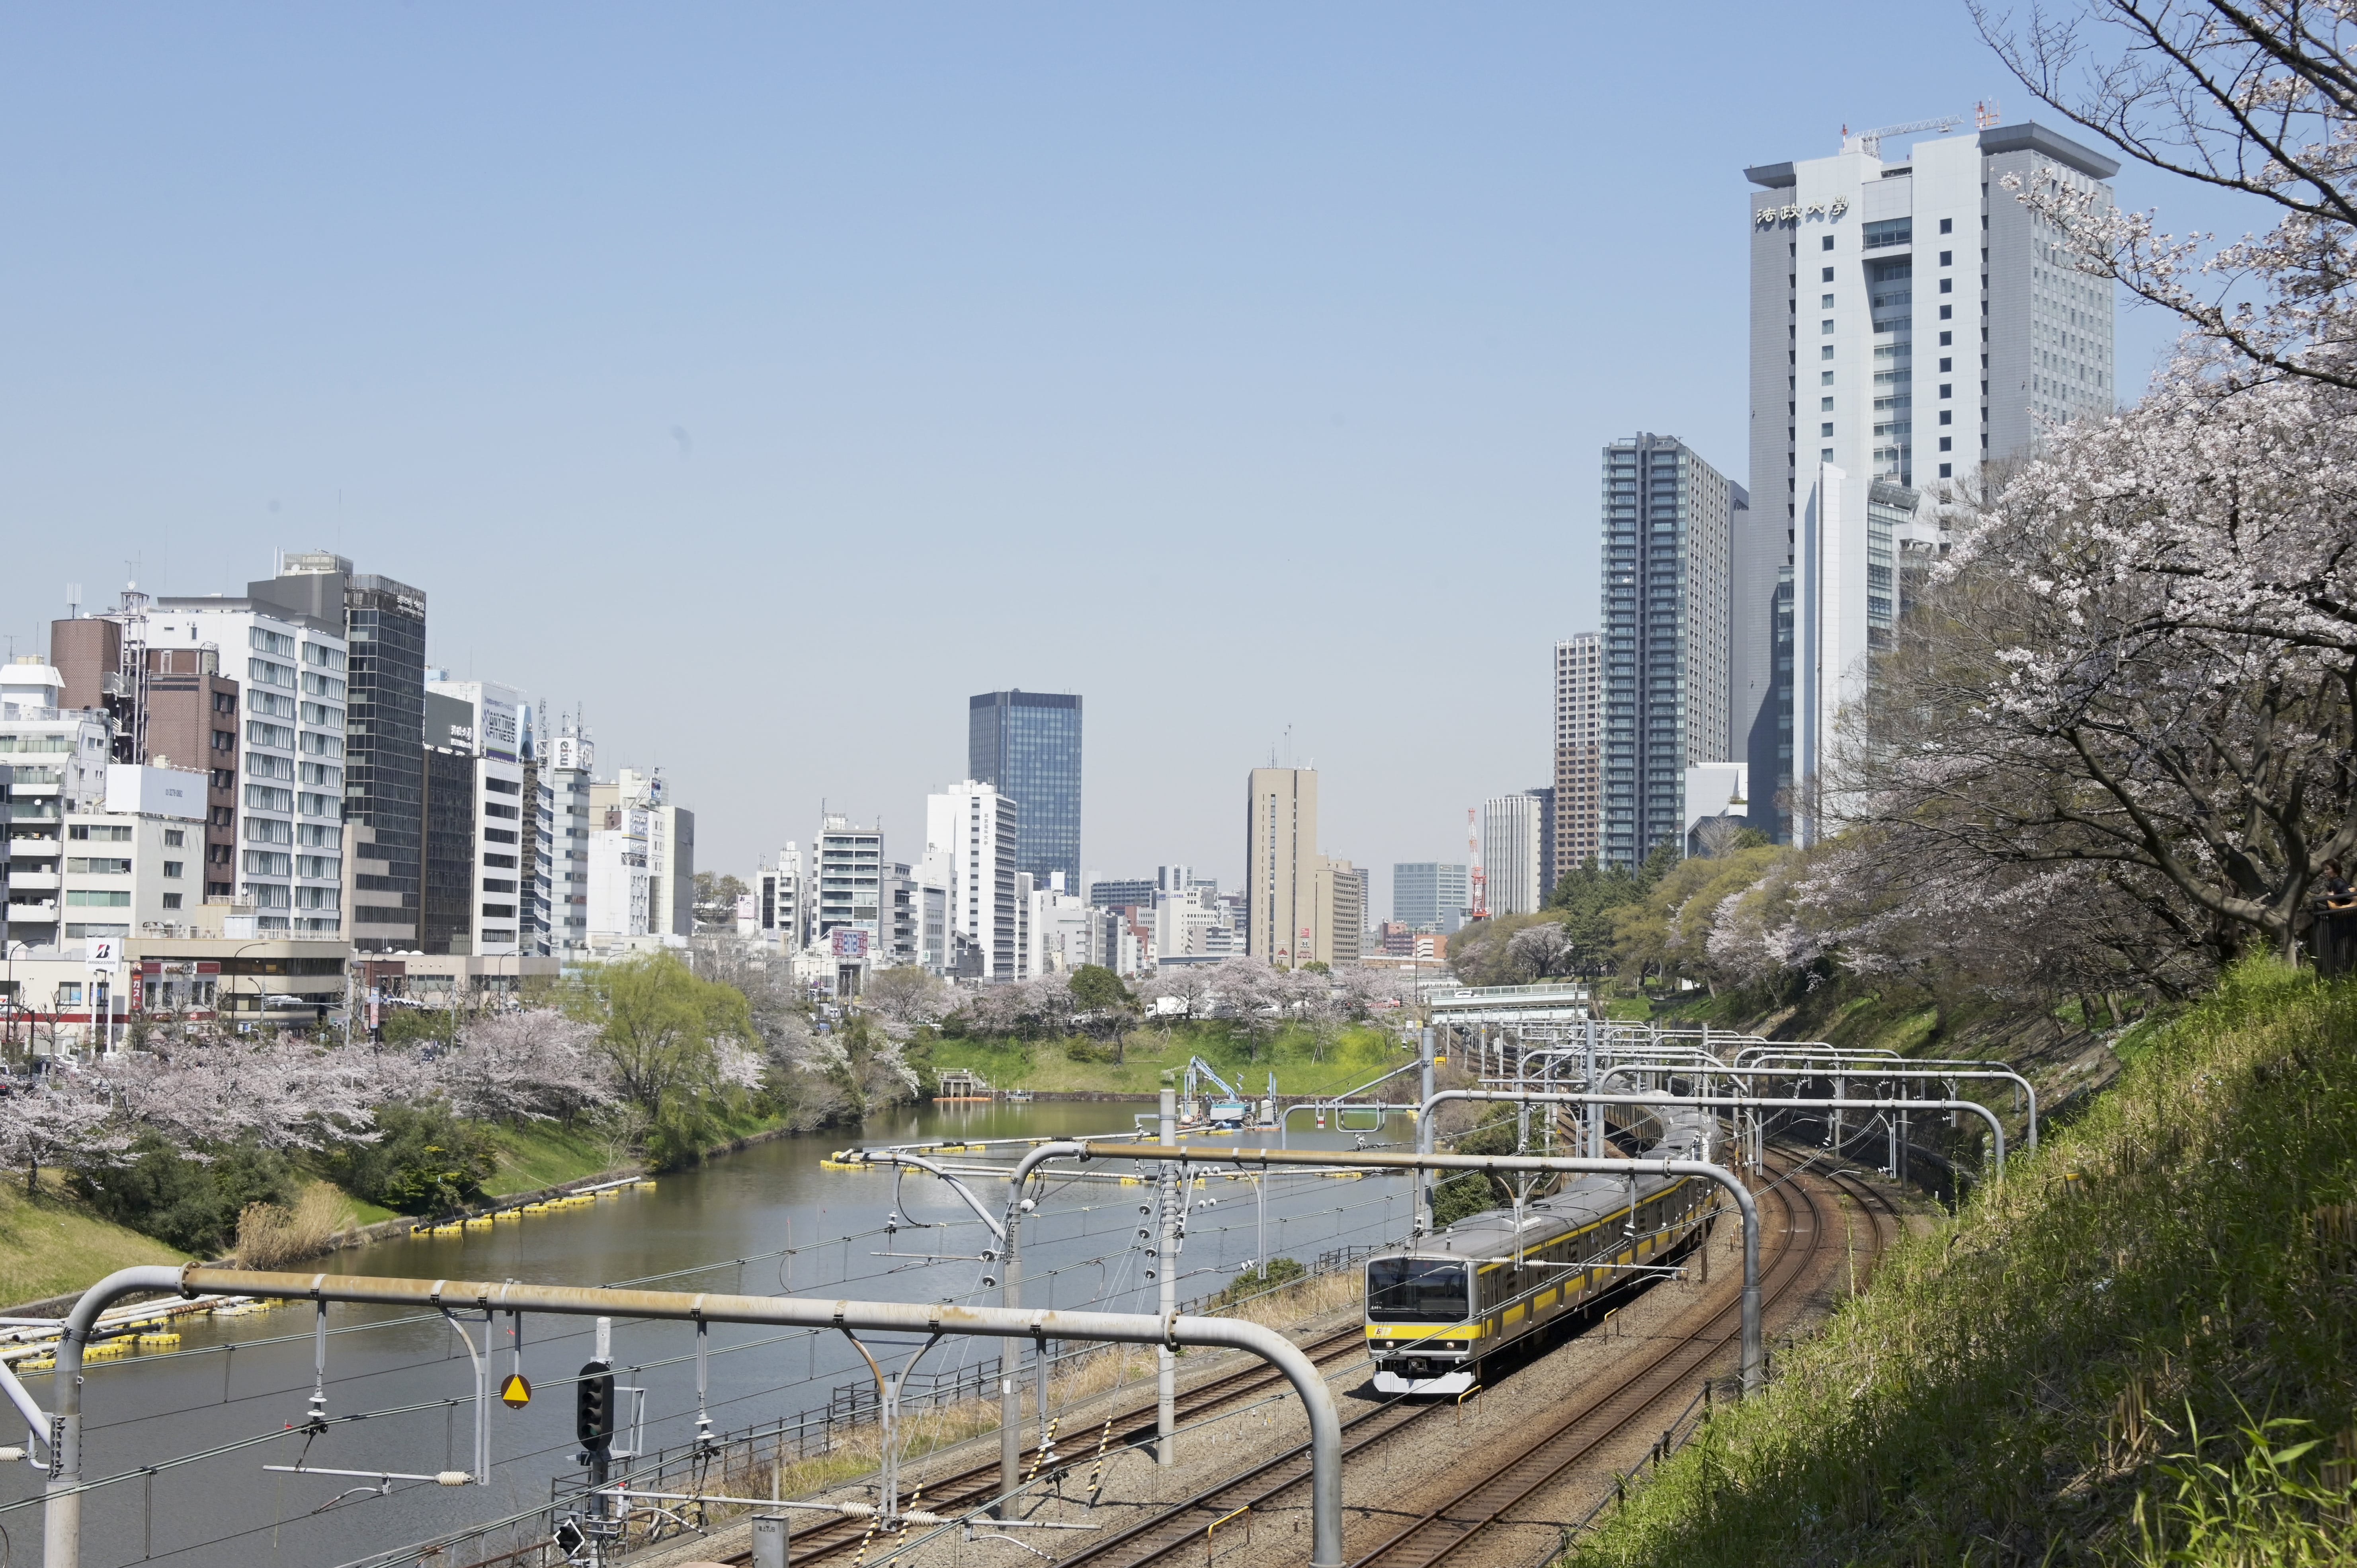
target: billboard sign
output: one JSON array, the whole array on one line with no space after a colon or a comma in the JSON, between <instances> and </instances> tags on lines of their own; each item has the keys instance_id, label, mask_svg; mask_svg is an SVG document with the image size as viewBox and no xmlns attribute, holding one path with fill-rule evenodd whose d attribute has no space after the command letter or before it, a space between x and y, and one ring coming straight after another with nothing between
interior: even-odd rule
<instances>
[{"instance_id":1,"label":"billboard sign","mask_svg":"<svg viewBox=\"0 0 2357 1568\"><path fill-rule=\"evenodd\" d=\"M864 959L868 956L868 931L850 927L838 927L831 934L834 955L839 959Z\"/></svg>"},{"instance_id":2,"label":"billboard sign","mask_svg":"<svg viewBox=\"0 0 2357 1568\"><path fill-rule=\"evenodd\" d=\"M91 938L86 940L86 967L91 971L111 973L118 971L122 959L122 938Z\"/></svg>"}]
</instances>

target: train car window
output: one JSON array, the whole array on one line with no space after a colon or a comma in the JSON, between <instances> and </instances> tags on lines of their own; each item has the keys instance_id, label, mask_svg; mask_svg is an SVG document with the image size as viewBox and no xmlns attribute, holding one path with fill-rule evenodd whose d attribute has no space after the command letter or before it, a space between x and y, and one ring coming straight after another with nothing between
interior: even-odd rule
<instances>
[{"instance_id":1,"label":"train car window","mask_svg":"<svg viewBox=\"0 0 2357 1568\"><path fill-rule=\"evenodd\" d=\"M1367 1316L1373 1322L1456 1322L1470 1315L1467 1269L1464 1263L1403 1258L1372 1259L1367 1265Z\"/></svg>"}]
</instances>

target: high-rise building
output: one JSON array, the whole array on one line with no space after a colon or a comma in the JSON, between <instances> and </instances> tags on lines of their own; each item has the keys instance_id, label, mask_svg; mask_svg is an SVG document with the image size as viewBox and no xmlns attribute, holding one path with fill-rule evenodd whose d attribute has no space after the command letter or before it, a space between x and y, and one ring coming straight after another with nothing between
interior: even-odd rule
<instances>
[{"instance_id":1,"label":"high-rise building","mask_svg":"<svg viewBox=\"0 0 2357 1568\"><path fill-rule=\"evenodd\" d=\"M1484 803L1482 820L1482 858L1489 910L1493 915L1532 913L1542 905L1544 893L1540 884L1542 802L1534 790L1491 798Z\"/></svg>"},{"instance_id":2,"label":"high-rise building","mask_svg":"<svg viewBox=\"0 0 2357 1568\"><path fill-rule=\"evenodd\" d=\"M526 951L524 935L533 890L530 865L538 840L537 794L528 809L522 753L522 694L511 688L489 682L454 682L428 680L425 697L425 835L420 949L425 952L486 956Z\"/></svg>"},{"instance_id":3,"label":"high-rise building","mask_svg":"<svg viewBox=\"0 0 2357 1568\"><path fill-rule=\"evenodd\" d=\"M1555 777L1552 806L1554 858L1545 865L1544 877L1549 892L1567 874L1599 855L1600 764L1602 733L1601 639L1597 632L1583 632L1555 645Z\"/></svg>"},{"instance_id":4,"label":"high-rise building","mask_svg":"<svg viewBox=\"0 0 2357 1568\"><path fill-rule=\"evenodd\" d=\"M1318 850L1318 776L1314 769L1270 767L1252 769L1249 777L1245 889L1246 937L1249 954L1285 968L1319 961L1329 964L1357 961L1361 950L1368 885L1365 875L1345 859L1326 857Z\"/></svg>"},{"instance_id":5,"label":"high-rise building","mask_svg":"<svg viewBox=\"0 0 2357 1568\"><path fill-rule=\"evenodd\" d=\"M1314 958L1314 878L1317 864L1318 777L1314 769L1269 767L1253 768L1249 775L1245 886L1250 908L1249 954L1279 966L1291 966Z\"/></svg>"},{"instance_id":6,"label":"high-rise building","mask_svg":"<svg viewBox=\"0 0 2357 1568\"><path fill-rule=\"evenodd\" d=\"M575 720L566 722L561 732L544 739L538 779L543 832L547 849L542 860L549 908L545 951L557 956L586 948L589 928L589 854L593 829L590 797L594 769L594 746Z\"/></svg>"},{"instance_id":7,"label":"high-rise building","mask_svg":"<svg viewBox=\"0 0 2357 1568\"><path fill-rule=\"evenodd\" d=\"M350 562L329 552L282 553L275 578L248 583L248 599L339 626L350 652L349 670L336 684L344 700L343 817L349 825L345 895L354 947L364 951L414 948L418 946L424 822L424 690L426 598L422 591L387 577L354 573Z\"/></svg>"},{"instance_id":8,"label":"high-rise building","mask_svg":"<svg viewBox=\"0 0 2357 1568\"><path fill-rule=\"evenodd\" d=\"M1889 642L1910 556L1934 557L1945 543L1927 492L1975 481L1982 465L2030 452L2043 422L2108 411L2117 402L2111 285L2073 269L2061 235L2005 189L2006 177L2050 176L2106 200L2116 163L2045 127L2027 123L1929 139L1887 156L1879 142L1853 136L1832 156L1751 167L1750 478L1755 511L1738 535L1734 728L1740 745L1727 758L1748 760L1752 826L1792 833L1791 790L1818 769L1839 708L1863 693L1871 651Z\"/></svg>"},{"instance_id":9,"label":"high-rise building","mask_svg":"<svg viewBox=\"0 0 2357 1568\"><path fill-rule=\"evenodd\" d=\"M968 779L990 786L1017 804L1020 827L1015 852L1017 870L1032 874L1036 886L1047 887L1052 874L1062 873L1066 888L1080 888L1082 784L1082 703L1079 695L1012 691L982 693L970 698Z\"/></svg>"},{"instance_id":10,"label":"high-rise building","mask_svg":"<svg viewBox=\"0 0 2357 1568\"><path fill-rule=\"evenodd\" d=\"M826 813L813 844L812 940L827 941L837 929L863 932L872 950L881 931L883 838L879 829L853 825L844 814Z\"/></svg>"},{"instance_id":11,"label":"high-rise building","mask_svg":"<svg viewBox=\"0 0 2357 1568\"><path fill-rule=\"evenodd\" d=\"M1017 980L1028 960L1028 947L1020 939L1028 921L1016 859L1020 840L1020 808L1015 800L983 780L965 779L927 798L927 864L945 867L952 931L980 955L982 977L995 981Z\"/></svg>"},{"instance_id":12,"label":"high-rise building","mask_svg":"<svg viewBox=\"0 0 2357 1568\"><path fill-rule=\"evenodd\" d=\"M1464 863L1396 863L1393 870L1393 920L1415 930L1451 933L1459 929L1469 902L1469 870Z\"/></svg>"},{"instance_id":13,"label":"high-rise building","mask_svg":"<svg viewBox=\"0 0 2357 1568\"><path fill-rule=\"evenodd\" d=\"M245 599L211 596L158 599L147 616L143 635L154 659L169 650L213 650L240 685L234 863L208 863L207 899L248 906L259 934L335 937L359 932L346 815L350 808L349 676L342 579L307 575L251 584ZM416 946L414 900L399 947ZM216 873L235 871L234 895L214 891L227 877ZM215 804L208 826L219 826L224 809ZM411 775L422 770L422 757L412 755Z\"/></svg>"},{"instance_id":14,"label":"high-rise building","mask_svg":"<svg viewBox=\"0 0 2357 1568\"><path fill-rule=\"evenodd\" d=\"M1643 435L1609 444L1604 453L1601 506L1602 531L1603 693L1601 861L1633 867L1659 843L1683 836L1684 769L1693 762L1725 759L1731 746L1733 539L1747 495L1675 437Z\"/></svg>"}]
</instances>

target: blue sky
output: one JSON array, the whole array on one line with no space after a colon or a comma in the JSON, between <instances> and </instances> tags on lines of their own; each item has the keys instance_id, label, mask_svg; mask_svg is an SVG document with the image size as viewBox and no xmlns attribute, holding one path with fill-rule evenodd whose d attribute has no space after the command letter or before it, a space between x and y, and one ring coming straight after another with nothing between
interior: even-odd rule
<instances>
[{"instance_id":1,"label":"blue sky","mask_svg":"<svg viewBox=\"0 0 2357 1568\"><path fill-rule=\"evenodd\" d=\"M1383 906L1393 860L1460 857L1467 805L1546 779L1551 641L1596 624L1595 469L1601 443L1639 428L1677 434L1742 478L1745 165L1833 152L1838 132L2001 101L2007 121L2031 109L1958 6L897 5L412 5L15 8L0 19L0 631L37 650L70 582L172 593L236 592L282 549L328 547L428 591L433 660L587 712L603 768L661 765L700 815L701 864L734 869L813 826L822 797L884 827L897 858L919 852L923 793L963 773L966 694L1002 685L1081 692L1088 707L1085 865L1113 875L1182 859L1232 879L1240 869L1243 771L1284 746L1322 768L1325 849L1375 866ZM2132 170L2122 199L2221 226L2255 220ZM2123 316L2121 379L2134 385L2174 334L2150 313Z\"/></svg>"}]
</instances>

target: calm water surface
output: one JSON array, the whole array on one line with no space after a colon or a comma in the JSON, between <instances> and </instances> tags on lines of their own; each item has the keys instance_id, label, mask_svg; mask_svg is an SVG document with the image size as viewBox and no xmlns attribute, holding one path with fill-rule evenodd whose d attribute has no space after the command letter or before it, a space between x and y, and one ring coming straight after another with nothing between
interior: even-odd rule
<instances>
[{"instance_id":1,"label":"calm water surface","mask_svg":"<svg viewBox=\"0 0 2357 1568\"><path fill-rule=\"evenodd\" d=\"M866 1124L856 1140L843 1131L776 1140L662 1180L658 1188L450 1238L404 1238L336 1254L322 1266L346 1273L608 1284L693 1270L653 1287L996 1305L996 1293L979 1286L985 1232L932 1177L910 1175L901 1195L905 1219L943 1226L880 1233L894 1207L888 1174L823 1172L819 1159L846 1144L1126 1132L1137 1104L1048 1102L931 1106ZM303 1454L299 1434L87 1495L83 1563L335 1564L547 1501L552 1477L575 1478L572 1389L554 1386L522 1411L491 1408L492 1487L482 1490L407 1483L334 1502L348 1480L265 1472ZM243 1318L184 1320L182 1351L91 1365L86 1375L86 1477L107 1477L301 1422L312 1387L311 1309L299 1306ZM1026 1227L1026 1305L1152 1310L1136 1241L1141 1189L1094 1180L1061 1187ZM471 1396L466 1351L447 1326L401 1309L330 1306L328 1347L328 1414L348 1415ZM709 1329L709 1411L717 1431L825 1408L834 1390L868 1382L865 1367L839 1337L721 1325ZM1345 1180L1272 1177L1265 1204L1267 1251L1311 1260L1321 1250L1399 1235L1407 1211L1404 1181ZM428 1473L469 1464L473 1411L462 1404L339 1425L309 1445L314 1466ZM645 1369L622 1380L648 1387L649 1444L683 1443L694 1432L694 1329L684 1325L622 1321L614 1327L616 1359ZM1196 1193L1178 1288L1181 1300L1214 1289L1257 1255L1259 1210L1251 1184L1212 1181ZM526 1317L522 1368L535 1380L570 1378L592 1351L587 1320ZM38 1560L38 1507L0 1514L0 1564ZM947 1341L925 1359L926 1371L996 1362L994 1342ZM34 1466L0 1466L0 1502L35 1496L44 1477ZM1349 1147L1351 1134L1296 1133L1295 1147ZM496 1336L496 1375L511 1368L504 1318ZM48 1378L27 1382L44 1406L52 1402ZM995 1209L1004 1185L980 1187Z\"/></svg>"}]
</instances>

